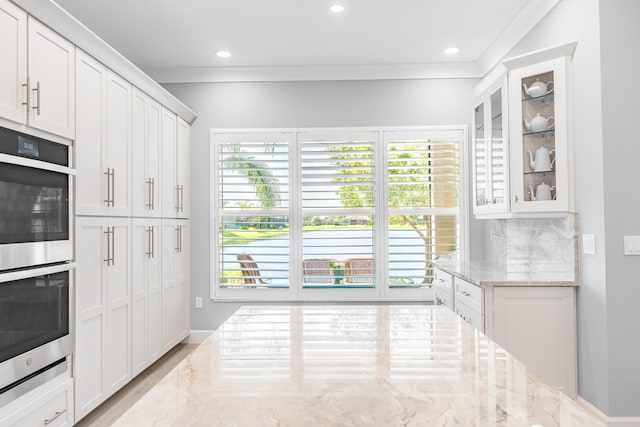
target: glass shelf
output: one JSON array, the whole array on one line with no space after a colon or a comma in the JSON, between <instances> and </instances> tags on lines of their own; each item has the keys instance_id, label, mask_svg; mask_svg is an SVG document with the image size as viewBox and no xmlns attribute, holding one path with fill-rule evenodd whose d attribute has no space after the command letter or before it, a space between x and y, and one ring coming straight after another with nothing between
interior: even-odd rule
<instances>
[{"instance_id":1,"label":"glass shelf","mask_svg":"<svg viewBox=\"0 0 640 427\"><path fill-rule=\"evenodd\" d=\"M549 129L544 131L538 132L525 132L524 131L523 136L530 137L549 137L554 136L555 132L555 129Z\"/></svg>"},{"instance_id":2,"label":"glass shelf","mask_svg":"<svg viewBox=\"0 0 640 427\"><path fill-rule=\"evenodd\" d=\"M527 97L522 99L523 104L524 103L530 103L549 104L553 103L554 99L553 89L544 95L536 97L530 97L532 98Z\"/></svg>"},{"instance_id":3,"label":"glass shelf","mask_svg":"<svg viewBox=\"0 0 640 427\"><path fill-rule=\"evenodd\" d=\"M555 175L556 170L551 170L549 171L537 171L525 172L522 174L526 175L543 176L548 176Z\"/></svg>"}]
</instances>

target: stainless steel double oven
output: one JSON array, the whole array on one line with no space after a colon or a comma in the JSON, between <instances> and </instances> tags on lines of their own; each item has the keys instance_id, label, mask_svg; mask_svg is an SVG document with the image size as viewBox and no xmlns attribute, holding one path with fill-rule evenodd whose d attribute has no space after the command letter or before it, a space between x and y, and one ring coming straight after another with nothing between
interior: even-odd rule
<instances>
[{"instance_id":1,"label":"stainless steel double oven","mask_svg":"<svg viewBox=\"0 0 640 427\"><path fill-rule=\"evenodd\" d=\"M67 357L72 351L71 314L73 287L72 191L71 147L66 144L52 141L0 127L0 406L67 369Z\"/></svg>"}]
</instances>

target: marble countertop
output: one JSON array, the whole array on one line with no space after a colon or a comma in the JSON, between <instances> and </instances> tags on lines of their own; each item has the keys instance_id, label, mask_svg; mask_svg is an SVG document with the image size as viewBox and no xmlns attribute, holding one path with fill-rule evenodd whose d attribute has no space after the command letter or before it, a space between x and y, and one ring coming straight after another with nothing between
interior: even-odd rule
<instances>
[{"instance_id":1,"label":"marble countertop","mask_svg":"<svg viewBox=\"0 0 640 427\"><path fill-rule=\"evenodd\" d=\"M534 271L509 271L506 266L491 264L480 261L473 261L468 264L449 260L438 260L433 262L436 267L476 285L488 287L505 286L533 286L537 287L544 286L548 287L559 286L578 286L578 282L575 279L575 275L564 272L558 272L539 268Z\"/></svg>"},{"instance_id":2,"label":"marble countertop","mask_svg":"<svg viewBox=\"0 0 640 427\"><path fill-rule=\"evenodd\" d=\"M147 392L127 402L127 410L114 422L113 426L155 425L206 426L456 426L551 426L576 427L606 426L604 422L574 400L541 382L519 361L450 311L440 306L394 305L312 306L244 306Z\"/></svg>"}]
</instances>

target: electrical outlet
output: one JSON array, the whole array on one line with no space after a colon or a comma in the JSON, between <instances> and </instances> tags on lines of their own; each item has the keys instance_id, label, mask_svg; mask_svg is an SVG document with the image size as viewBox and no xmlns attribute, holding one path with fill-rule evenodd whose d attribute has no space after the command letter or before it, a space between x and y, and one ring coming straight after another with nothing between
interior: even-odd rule
<instances>
[{"instance_id":1,"label":"electrical outlet","mask_svg":"<svg viewBox=\"0 0 640 427\"><path fill-rule=\"evenodd\" d=\"M202 308L203 306L203 302L202 297L195 297L195 308Z\"/></svg>"}]
</instances>

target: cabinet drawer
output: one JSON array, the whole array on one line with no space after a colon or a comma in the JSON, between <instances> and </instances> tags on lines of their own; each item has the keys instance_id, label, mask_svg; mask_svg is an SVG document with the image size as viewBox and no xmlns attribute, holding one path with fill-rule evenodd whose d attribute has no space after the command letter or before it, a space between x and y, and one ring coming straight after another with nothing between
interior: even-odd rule
<instances>
[{"instance_id":1,"label":"cabinet drawer","mask_svg":"<svg viewBox=\"0 0 640 427\"><path fill-rule=\"evenodd\" d=\"M436 268L434 271L434 283L435 287L442 289L444 291L448 291L451 295L453 292L453 279L452 275L441 270Z\"/></svg>"},{"instance_id":2,"label":"cabinet drawer","mask_svg":"<svg viewBox=\"0 0 640 427\"><path fill-rule=\"evenodd\" d=\"M43 426L52 427L73 426L73 408L72 404L73 394L73 385L71 379L62 385L57 387L18 412L13 414L7 421L9 426L14 427L20 427Z\"/></svg>"},{"instance_id":3,"label":"cabinet drawer","mask_svg":"<svg viewBox=\"0 0 640 427\"><path fill-rule=\"evenodd\" d=\"M478 286L474 285L459 278L455 278L455 287L456 291L455 295L456 303L461 302L475 311L483 314L483 294L482 289Z\"/></svg>"},{"instance_id":4,"label":"cabinet drawer","mask_svg":"<svg viewBox=\"0 0 640 427\"><path fill-rule=\"evenodd\" d=\"M463 303L456 301L455 312L464 320L473 326L479 331L484 333L484 316L480 312L473 309Z\"/></svg>"},{"instance_id":5,"label":"cabinet drawer","mask_svg":"<svg viewBox=\"0 0 640 427\"><path fill-rule=\"evenodd\" d=\"M436 304L445 306L453 311L454 309L454 303L452 293L449 291L444 291L436 286L435 291L435 302Z\"/></svg>"}]
</instances>

